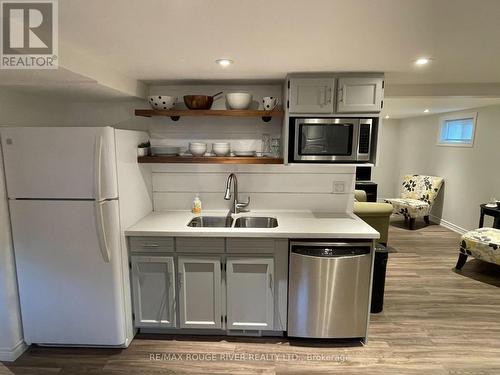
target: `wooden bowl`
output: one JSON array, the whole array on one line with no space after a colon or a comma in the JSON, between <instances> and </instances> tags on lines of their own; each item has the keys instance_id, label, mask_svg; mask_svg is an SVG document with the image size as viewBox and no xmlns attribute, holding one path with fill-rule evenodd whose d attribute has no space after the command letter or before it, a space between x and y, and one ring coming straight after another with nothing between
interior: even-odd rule
<instances>
[{"instance_id":1,"label":"wooden bowl","mask_svg":"<svg viewBox=\"0 0 500 375\"><path fill-rule=\"evenodd\" d=\"M213 98L212 96L202 95L186 95L182 98L184 98L184 102L187 107L192 110L206 110L210 109L213 103Z\"/></svg>"}]
</instances>

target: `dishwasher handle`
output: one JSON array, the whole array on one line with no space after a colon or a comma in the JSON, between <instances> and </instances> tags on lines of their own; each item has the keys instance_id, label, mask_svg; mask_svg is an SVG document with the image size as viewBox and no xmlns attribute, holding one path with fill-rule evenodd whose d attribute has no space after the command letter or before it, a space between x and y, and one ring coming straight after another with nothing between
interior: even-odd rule
<instances>
[{"instance_id":1,"label":"dishwasher handle","mask_svg":"<svg viewBox=\"0 0 500 375\"><path fill-rule=\"evenodd\" d=\"M371 247L366 245L353 244L350 246L342 246L338 247L334 246L316 246L313 244L309 245L298 245L292 246L291 252L295 254L306 256L316 257L331 258L339 257L356 256L366 255L370 254Z\"/></svg>"}]
</instances>

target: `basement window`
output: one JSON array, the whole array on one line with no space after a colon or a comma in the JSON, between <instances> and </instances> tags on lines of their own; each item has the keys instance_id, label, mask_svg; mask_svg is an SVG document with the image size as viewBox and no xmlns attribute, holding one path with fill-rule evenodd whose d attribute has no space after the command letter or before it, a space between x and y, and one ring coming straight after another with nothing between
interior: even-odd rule
<instances>
[{"instance_id":1,"label":"basement window","mask_svg":"<svg viewBox=\"0 0 500 375\"><path fill-rule=\"evenodd\" d=\"M446 146L473 147L477 111L473 113L444 117L440 119L440 124L438 140L438 145Z\"/></svg>"}]
</instances>

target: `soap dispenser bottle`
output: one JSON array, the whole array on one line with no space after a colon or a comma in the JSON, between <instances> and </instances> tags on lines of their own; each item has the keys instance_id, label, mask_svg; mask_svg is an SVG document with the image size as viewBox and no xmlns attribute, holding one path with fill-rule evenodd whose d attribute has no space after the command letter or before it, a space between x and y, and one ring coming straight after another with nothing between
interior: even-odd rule
<instances>
[{"instance_id":1,"label":"soap dispenser bottle","mask_svg":"<svg viewBox=\"0 0 500 375\"><path fill-rule=\"evenodd\" d=\"M199 199L199 194L196 194L196 195L193 201L192 213L197 214L201 214L202 207L202 203L200 197Z\"/></svg>"}]
</instances>

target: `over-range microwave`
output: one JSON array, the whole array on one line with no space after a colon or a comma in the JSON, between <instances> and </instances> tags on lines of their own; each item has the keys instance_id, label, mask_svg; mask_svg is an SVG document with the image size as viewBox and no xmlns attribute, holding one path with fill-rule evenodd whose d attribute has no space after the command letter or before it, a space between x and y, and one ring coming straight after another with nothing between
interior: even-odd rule
<instances>
[{"instance_id":1,"label":"over-range microwave","mask_svg":"<svg viewBox=\"0 0 500 375\"><path fill-rule=\"evenodd\" d=\"M372 142L373 118L293 118L290 123L289 152L289 162L366 162L370 161L371 146Z\"/></svg>"}]
</instances>

